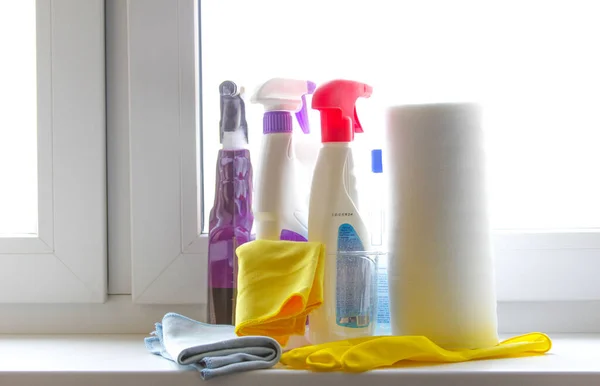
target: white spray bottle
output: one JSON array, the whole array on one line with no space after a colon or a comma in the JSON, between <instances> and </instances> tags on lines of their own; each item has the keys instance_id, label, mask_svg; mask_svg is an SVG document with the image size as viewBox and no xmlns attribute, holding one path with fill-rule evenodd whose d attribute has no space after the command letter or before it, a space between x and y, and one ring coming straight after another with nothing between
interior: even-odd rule
<instances>
[{"instance_id":1,"label":"white spray bottle","mask_svg":"<svg viewBox=\"0 0 600 386\"><path fill-rule=\"evenodd\" d=\"M293 141L293 125L292 112L296 115L299 124L304 133L309 133L308 116L305 95L314 93L316 85L311 81L280 78L273 78L258 87L251 99L251 103L261 103L265 109L263 120L263 141L260 166L256 181L255 203L253 208L256 227L256 239L306 241L308 236L308 211L306 199L310 185L300 179L301 166L295 156Z\"/></svg>"},{"instance_id":2,"label":"white spray bottle","mask_svg":"<svg viewBox=\"0 0 600 386\"><path fill-rule=\"evenodd\" d=\"M323 146L319 152L312 183L309 208L309 241L325 243L326 254L323 305L309 315L309 335L312 345L344 339L373 335L376 321L377 291L376 253L372 253L367 223L358 207L359 203L351 144L355 134L364 132L357 117L355 105L357 98L371 96L372 88L366 84L345 80L334 80L320 86L315 92L312 99L312 108L321 111L321 130Z\"/></svg>"}]
</instances>

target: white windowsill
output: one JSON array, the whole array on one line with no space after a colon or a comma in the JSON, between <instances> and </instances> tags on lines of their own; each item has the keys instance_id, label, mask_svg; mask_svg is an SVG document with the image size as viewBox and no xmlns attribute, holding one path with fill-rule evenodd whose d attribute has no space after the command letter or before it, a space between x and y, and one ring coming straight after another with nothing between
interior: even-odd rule
<instances>
[{"instance_id":1,"label":"white windowsill","mask_svg":"<svg viewBox=\"0 0 600 386\"><path fill-rule=\"evenodd\" d=\"M202 383L197 371L182 368L169 361L148 353L143 344L144 335L0 335L0 385L59 385L64 386L87 385L145 385L197 385ZM578 386L599 385L600 379L600 335L582 334L552 334L553 348L550 354L543 356L470 362L465 363L410 367L399 369L374 371L362 374L320 373L301 372L278 369L250 372L217 378L210 381L210 385L272 385L301 386L322 384L352 386L377 385L430 386L475 385L498 386L522 384L545 386L561 385Z\"/></svg>"}]
</instances>

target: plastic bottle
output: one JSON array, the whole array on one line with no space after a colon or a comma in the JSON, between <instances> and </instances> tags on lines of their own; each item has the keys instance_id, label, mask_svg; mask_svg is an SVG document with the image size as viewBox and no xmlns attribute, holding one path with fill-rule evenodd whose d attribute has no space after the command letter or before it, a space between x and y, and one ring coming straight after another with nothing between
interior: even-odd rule
<instances>
[{"instance_id":1,"label":"plastic bottle","mask_svg":"<svg viewBox=\"0 0 600 386\"><path fill-rule=\"evenodd\" d=\"M295 113L300 127L306 135L309 131L309 127L305 95L314 93L316 86L313 82L293 79L273 78L258 87L250 102L262 104L265 110L263 121L263 140L260 167L256 182L256 199L254 209L256 224L256 239L306 241L308 236L308 206L306 201L309 186L306 182L300 180L301 166L295 156L293 141L293 124L292 113Z\"/></svg>"},{"instance_id":2,"label":"plastic bottle","mask_svg":"<svg viewBox=\"0 0 600 386\"><path fill-rule=\"evenodd\" d=\"M370 219L369 226L371 234L371 242L373 249L379 252L377 256L377 318L375 330L375 335L391 335L390 313L389 306L388 265L387 247L385 239L384 218L384 212L382 203L386 202L386 188L383 180L382 149L375 149L371 151L371 170L372 172L370 186L371 195L370 206Z\"/></svg>"},{"instance_id":3,"label":"plastic bottle","mask_svg":"<svg viewBox=\"0 0 600 386\"><path fill-rule=\"evenodd\" d=\"M215 201L209 217L209 248L208 253L209 275L209 322L215 324L235 324L235 306L237 275L237 258L235 251L238 246L250 240L253 222L252 207L252 167L249 150L246 149L248 142L248 131L245 115L245 106L242 98L243 88L238 89L235 83L226 80L219 87L221 104L220 136L222 147L218 154L216 166Z\"/></svg>"},{"instance_id":4,"label":"plastic bottle","mask_svg":"<svg viewBox=\"0 0 600 386\"><path fill-rule=\"evenodd\" d=\"M320 86L313 95L312 108L321 111L321 132L323 145L319 152L312 181L309 209L309 241L325 243L326 255L323 305L310 314L309 336L312 345L338 340L373 335L376 317L377 289L376 254L372 253L369 234L366 224L358 207L358 196L351 143L355 133L363 132L356 113L355 103L358 97L370 97L373 88L365 84L347 80L334 80Z\"/></svg>"}]
</instances>

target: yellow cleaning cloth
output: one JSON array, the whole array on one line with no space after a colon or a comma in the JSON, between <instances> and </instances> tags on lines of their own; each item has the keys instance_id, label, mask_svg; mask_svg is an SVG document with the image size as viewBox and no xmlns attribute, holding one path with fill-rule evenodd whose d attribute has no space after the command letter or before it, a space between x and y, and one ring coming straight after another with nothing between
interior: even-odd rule
<instances>
[{"instance_id":1,"label":"yellow cleaning cloth","mask_svg":"<svg viewBox=\"0 0 600 386\"><path fill-rule=\"evenodd\" d=\"M400 366L403 361L424 362L460 362L478 359L518 356L529 354L543 354L551 349L551 339L543 333L530 333L506 340L493 347L470 350L451 351L443 349L424 336L385 336L360 338L304 347L292 350L282 355L281 362L291 368L296 369L308 369L318 371L336 371L361 372L384 367Z\"/></svg>"},{"instance_id":2,"label":"yellow cleaning cloth","mask_svg":"<svg viewBox=\"0 0 600 386\"><path fill-rule=\"evenodd\" d=\"M257 335L268 336L277 340L280 344L286 345L290 335L303 335L305 331L306 316L313 310L321 305L323 301L324 247L321 243L282 241L257 240L243 244L237 248L238 264L237 299L235 333L240 336Z\"/></svg>"}]
</instances>

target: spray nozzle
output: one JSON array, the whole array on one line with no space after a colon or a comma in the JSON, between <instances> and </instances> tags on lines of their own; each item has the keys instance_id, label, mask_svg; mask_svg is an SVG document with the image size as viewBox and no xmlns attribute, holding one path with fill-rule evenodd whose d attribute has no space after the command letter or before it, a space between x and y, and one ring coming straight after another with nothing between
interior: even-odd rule
<instances>
[{"instance_id":1,"label":"spray nozzle","mask_svg":"<svg viewBox=\"0 0 600 386\"><path fill-rule=\"evenodd\" d=\"M346 80L333 80L322 85L314 93L312 101L312 108L320 111L321 117L322 142L351 142L354 138L354 133L362 133L363 129L358 118L355 105L356 101L359 97L370 97L372 93L372 87L366 84L354 81Z\"/></svg>"},{"instance_id":2,"label":"spray nozzle","mask_svg":"<svg viewBox=\"0 0 600 386\"><path fill-rule=\"evenodd\" d=\"M300 126L304 133L309 133L310 129L309 124L306 100L306 95L314 92L316 88L316 84L310 81L293 79L279 78L272 78L257 88L251 99L251 103L259 103L263 105L265 109L265 114L263 120L263 131L265 134L270 133L292 132L293 125L292 124L291 113L294 112Z\"/></svg>"},{"instance_id":3,"label":"spray nozzle","mask_svg":"<svg viewBox=\"0 0 600 386\"><path fill-rule=\"evenodd\" d=\"M222 144L227 132L231 138L231 144L223 147L236 147L239 145L248 143L248 129L245 114L245 106L243 98L244 88L237 86L233 81L224 81L219 85L220 101L220 110L221 114L220 121L220 140Z\"/></svg>"}]
</instances>

